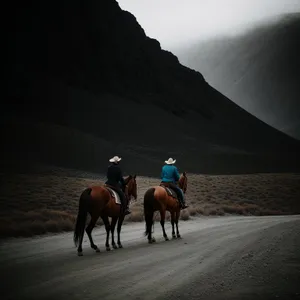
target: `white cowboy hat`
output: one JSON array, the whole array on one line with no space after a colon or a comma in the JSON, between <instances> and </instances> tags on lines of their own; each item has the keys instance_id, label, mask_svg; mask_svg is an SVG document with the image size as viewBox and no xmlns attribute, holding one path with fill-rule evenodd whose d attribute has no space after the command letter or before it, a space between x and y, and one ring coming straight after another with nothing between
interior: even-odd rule
<instances>
[{"instance_id":1,"label":"white cowboy hat","mask_svg":"<svg viewBox=\"0 0 300 300\"><path fill-rule=\"evenodd\" d=\"M114 158L109 159L109 162L117 162L121 161L121 158L117 156L112 157Z\"/></svg>"},{"instance_id":2,"label":"white cowboy hat","mask_svg":"<svg viewBox=\"0 0 300 300\"><path fill-rule=\"evenodd\" d=\"M171 165L169 164L174 164L176 162L176 158L174 161L173 158L169 158L166 162L165 160L165 163Z\"/></svg>"}]
</instances>

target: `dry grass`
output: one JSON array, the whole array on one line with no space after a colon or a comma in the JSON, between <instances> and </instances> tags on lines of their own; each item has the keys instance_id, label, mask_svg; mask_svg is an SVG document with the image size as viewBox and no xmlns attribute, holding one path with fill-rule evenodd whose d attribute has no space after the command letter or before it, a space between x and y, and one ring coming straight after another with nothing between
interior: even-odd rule
<instances>
[{"instance_id":1,"label":"dry grass","mask_svg":"<svg viewBox=\"0 0 300 300\"><path fill-rule=\"evenodd\" d=\"M23 236L29 236L51 232L57 232L73 230L78 206L78 200L81 192L88 186L94 184L102 184L102 181L75 177L68 177L63 174L58 173L49 175L41 174L22 174L7 176L1 175L3 184L0 200L1 207L0 216L0 237ZM296 214L300 213L300 174L271 174L216 176L193 175L189 174L188 189L186 196L186 200L190 207L181 213L181 220L188 220L190 216L205 215L221 216L226 214L245 215L265 215ZM151 186L159 183L159 179L138 177L138 200L131 204L132 214L126 217L126 222L138 222L143 221L143 209L142 202L145 191ZM159 221L159 214L155 214L155 219ZM166 217L169 221L169 213Z\"/></svg>"}]
</instances>

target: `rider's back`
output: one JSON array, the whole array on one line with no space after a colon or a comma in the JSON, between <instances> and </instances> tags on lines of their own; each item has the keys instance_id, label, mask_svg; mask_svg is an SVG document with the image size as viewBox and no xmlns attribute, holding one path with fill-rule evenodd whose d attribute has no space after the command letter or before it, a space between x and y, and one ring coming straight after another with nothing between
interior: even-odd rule
<instances>
[{"instance_id":1,"label":"rider's back","mask_svg":"<svg viewBox=\"0 0 300 300\"><path fill-rule=\"evenodd\" d=\"M179 176L178 171L176 167L177 166L171 165L164 165L162 169L161 178L162 181L165 182L175 182L179 180Z\"/></svg>"},{"instance_id":2,"label":"rider's back","mask_svg":"<svg viewBox=\"0 0 300 300\"><path fill-rule=\"evenodd\" d=\"M114 164L110 165L107 171L107 179L106 184L112 185L113 186L117 186L121 180L122 174L120 167L117 165Z\"/></svg>"}]
</instances>

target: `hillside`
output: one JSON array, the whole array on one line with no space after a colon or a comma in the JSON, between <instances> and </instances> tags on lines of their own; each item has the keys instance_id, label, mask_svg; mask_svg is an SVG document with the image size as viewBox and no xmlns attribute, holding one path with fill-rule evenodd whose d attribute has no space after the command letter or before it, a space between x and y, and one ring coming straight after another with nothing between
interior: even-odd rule
<instances>
[{"instance_id":1,"label":"hillside","mask_svg":"<svg viewBox=\"0 0 300 300\"><path fill-rule=\"evenodd\" d=\"M158 41L147 37L133 15L121 9L116 1L110 0L78 2L69 0L60 2L58 7L54 1L45 1L31 5L25 2L17 5L12 1L8 9L7 28L16 30L8 41L9 53L14 53L7 58L11 66L7 86L9 98L3 106L1 122L2 134L2 164L8 172L18 168L25 172L35 161L64 167L101 172L106 168L108 158L116 154L123 156L125 173L136 173L144 175L159 175L161 165L168 156L177 157L180 170L197 173L237 173L287 171L299 170L300 164L295 157L300 148L299 143L255 118L209 85L201 74L182 65L172 53L162 50Z\"/></svg>"},{"instance_id":2,"label":"hillside","mask_svg":"<svg viewBox=\"0 0 300 300\"><path fill-rule=\"evenodd\" d=\"M209 84L251 113L272 126L300 140L300 131L299 114L300 110L299 93L300 71L300 45L299 41L300 23L300 12L277 17L265 24L256 27L238 36L232 37L221 37L217 39L204 41L189 47L184 47L175 51L179 58L181 63L196 70L200 70Z\"/></svg>"},{"instance_id":3,"label":"hillside","mask_svg":"<svg viewBox=\"0 0 300 300\"><path fill-rule=\"evenodd\" d=\"M72 231L78 210L78 201L80 193L89 185L102 184L105 179L104 175L61 168L39 166L34 169L25 170L16 174L6 174L0 173L1 177L5 178L6 184L1 190L0 201L0 239L8 237L21 236L31 236L49 233L56 233L64 231ZM197 216L248 215L283 215L300 213L300 192L299 188L300 180L299 174L260 174L238 175L206 175L188 174L188 187L186 197L189 208L181 212L181 220L187 220ZM133 213L125 217L125 222L140 222L144 221L143 208L143 197L148 187L159 184L159 178L137 176L138 192L137 202L133 200L130 206ZM155 219L159 221L159 213L155 213ZM169 221L170 215L167 211L167 218ZM103 221L99 219L99 225ZM105 232L102 226L103 235Z\"/></svg>"}]
</instances>

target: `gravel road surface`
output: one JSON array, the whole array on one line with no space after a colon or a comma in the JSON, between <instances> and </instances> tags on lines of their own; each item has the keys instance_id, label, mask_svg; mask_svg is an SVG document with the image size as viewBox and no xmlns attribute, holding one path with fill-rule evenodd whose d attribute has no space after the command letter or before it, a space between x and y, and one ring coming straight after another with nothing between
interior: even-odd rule
<instances>
[{"instance_id":1,"label":"gravel road surface","mask_svg":"<svg viewBox=\"0 0 300 300\"><path fill-rule=\"evenodd\" d=\"M207 217L179 223L182 239L163 241L160 223L155 223L155 235L157 243L149 245L143 234L145 228L144 223L126 224L122 229L122 240L124 248L106 252L104 247L105 239L104 227L96 228L93 233L94 241L100 247L101 253L95 253L89 246L86 234L84 239L83 250L84 256L78 257L72 238L72 233L28 239L12 239L1 242L0 249L1 283L1 299L63 299L67 300L110 299L119 300L132 299L173 299L300 299L300 216L243 217ZM171 229L168 223L167 232L171 238Z\"/></svg>"}]
</instances>

